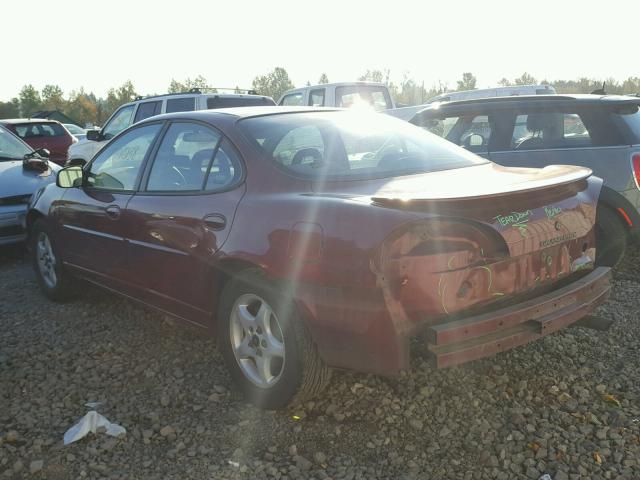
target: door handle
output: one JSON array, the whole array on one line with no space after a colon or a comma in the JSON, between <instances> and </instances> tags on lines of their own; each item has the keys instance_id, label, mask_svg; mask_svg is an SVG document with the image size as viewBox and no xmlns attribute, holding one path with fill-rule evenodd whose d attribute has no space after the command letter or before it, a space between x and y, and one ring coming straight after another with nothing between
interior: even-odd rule
<instances>
[{"instance_id":1,"label":"door handle","mask_svg":"<svg viewBox=\"0 0 640 480\"><path fill-rule=\"evenodd\" d=\"M206 227L212 230L217 231L223 230L226 226L227 222L225 216L220 214L211 214L204 216L203 221Z\"/></svg>"},{"instance_id":2,"label":"door handle","mask_svg":"<svg viewBox=\"0 0 640 480\"><path fill-rule=\"evenodd\" d=\"M109 205L105 210L106 214L110 219L115 220L119 218L120 217L121 209L116 205Z\"/></svg>"}]
</instances>

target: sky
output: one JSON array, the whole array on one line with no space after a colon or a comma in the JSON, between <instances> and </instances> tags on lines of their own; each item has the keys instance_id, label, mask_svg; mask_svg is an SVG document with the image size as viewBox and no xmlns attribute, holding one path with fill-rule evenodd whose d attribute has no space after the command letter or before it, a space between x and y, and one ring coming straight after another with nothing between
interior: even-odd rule
<instances>
[{"instance_id":1,"label":"sky","mask_svg":"<svg viewBox=\"0 0 640 480\"><path fill-rule=\"evenodd\" d=\"M380 1L227 0L223 1L185 0L174 2L139 0L104 0L96 3L77 0L8 0L1 7L3 45L0 66L0 101L16 96L22 86L29 83L40 89L47 84L58 84L66 94L81 87L100 96L130 79L140 94L165 93L172 78L179 80L204 75L212 86L249 88L255 75L267 73L277 66L286 68L295 86L316 82L324 71L331 81L354 81L368 69L390 70L392 81L400 82L405 74L430 87L441 82L453 87L464 71L475 74L480 88L494 86L502 77L516 78L526 71L538 79L615 78L619 80L640 75L638 20L640 4L637 0L577 1L518 0Z\"/></svg>"}]
</instances>

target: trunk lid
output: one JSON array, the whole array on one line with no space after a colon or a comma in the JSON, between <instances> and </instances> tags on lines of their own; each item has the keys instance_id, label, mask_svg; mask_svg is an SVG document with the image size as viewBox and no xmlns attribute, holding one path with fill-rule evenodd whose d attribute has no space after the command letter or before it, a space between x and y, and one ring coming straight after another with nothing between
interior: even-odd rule
<instances>
[{"instance_id":1,"label":"trunk lid","mask_svg":"<svg viewBox=\"0 0 640 480\"><path fill-rule=\"evenodd\" d=\"M427 213L431 215L462 218L479 222L489 226L503 238L512 257L537 251L586 236L593 228L600 186L589 187L587 180L591 175L591 170L582 167L564 166L549 166L542 169L510 168L490 164L463 170L474 170L473 174L447 180L440 177L423 183L419 190L413 182L388 185L371 197L371 201L380 206Z\"/></svg>"},{"instance_id":2,"label":"trunk lid","mask_svg":"<svg viewBox=\"0 0 640 480\"><path fill-rule=\"evenodd\" d=\"M398 301L409 315L422 318L470 311L494 302L507 301L538 289L549 288L579 270L592 268L595 257L594 227L598 197L602 182L591 176L591 169L572 166L549 166L542 169L511 168L489 163L472 167L375 181L366 185L362 182L335 190L335 194L382 207L414 213L416 221L392 234L381 248L381 254L373 263L380 285L387 291L387 301Z\"/></svg>"}]
</instances>

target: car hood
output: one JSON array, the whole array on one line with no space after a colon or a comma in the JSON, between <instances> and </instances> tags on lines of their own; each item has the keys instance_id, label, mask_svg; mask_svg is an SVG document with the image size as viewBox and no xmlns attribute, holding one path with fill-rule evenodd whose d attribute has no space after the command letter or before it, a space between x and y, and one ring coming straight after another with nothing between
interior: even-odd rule
<instances>
[{"instance_id":1,"label":"car hood","mask_svg":"<svg viewBox=\"0 0 640 480\"><path fill-rule=\"evenodd\" d=\"M14 161L0 161L0 197L8 197L20 195L32 194L41 187L56 181L56 174L61 168L51 162L48 162L49 167L46 171L42 172L27 170L23 168L23 164L21 160Z\"/></svg>"}]
</instances>

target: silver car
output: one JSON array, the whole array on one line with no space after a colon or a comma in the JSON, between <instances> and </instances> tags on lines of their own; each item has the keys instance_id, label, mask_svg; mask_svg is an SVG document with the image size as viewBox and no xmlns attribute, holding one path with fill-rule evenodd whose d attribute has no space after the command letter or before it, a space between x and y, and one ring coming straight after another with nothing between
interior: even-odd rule
<instances>
[{"instance_id":1,"label":"silver car","mask_svg":"<svg viewBox=\"0 0 640 480\"><path fill-rule=\"evenodd\" d=\"M60 167L46 159L48 152L42 149L35 151L16 136L4 128L0 126L0 245L22 242L26 239L26 233L24 227L24 221L30 199L33 193L50 183L55 182L56 174Z\"/></svg>"}]
</instances>

